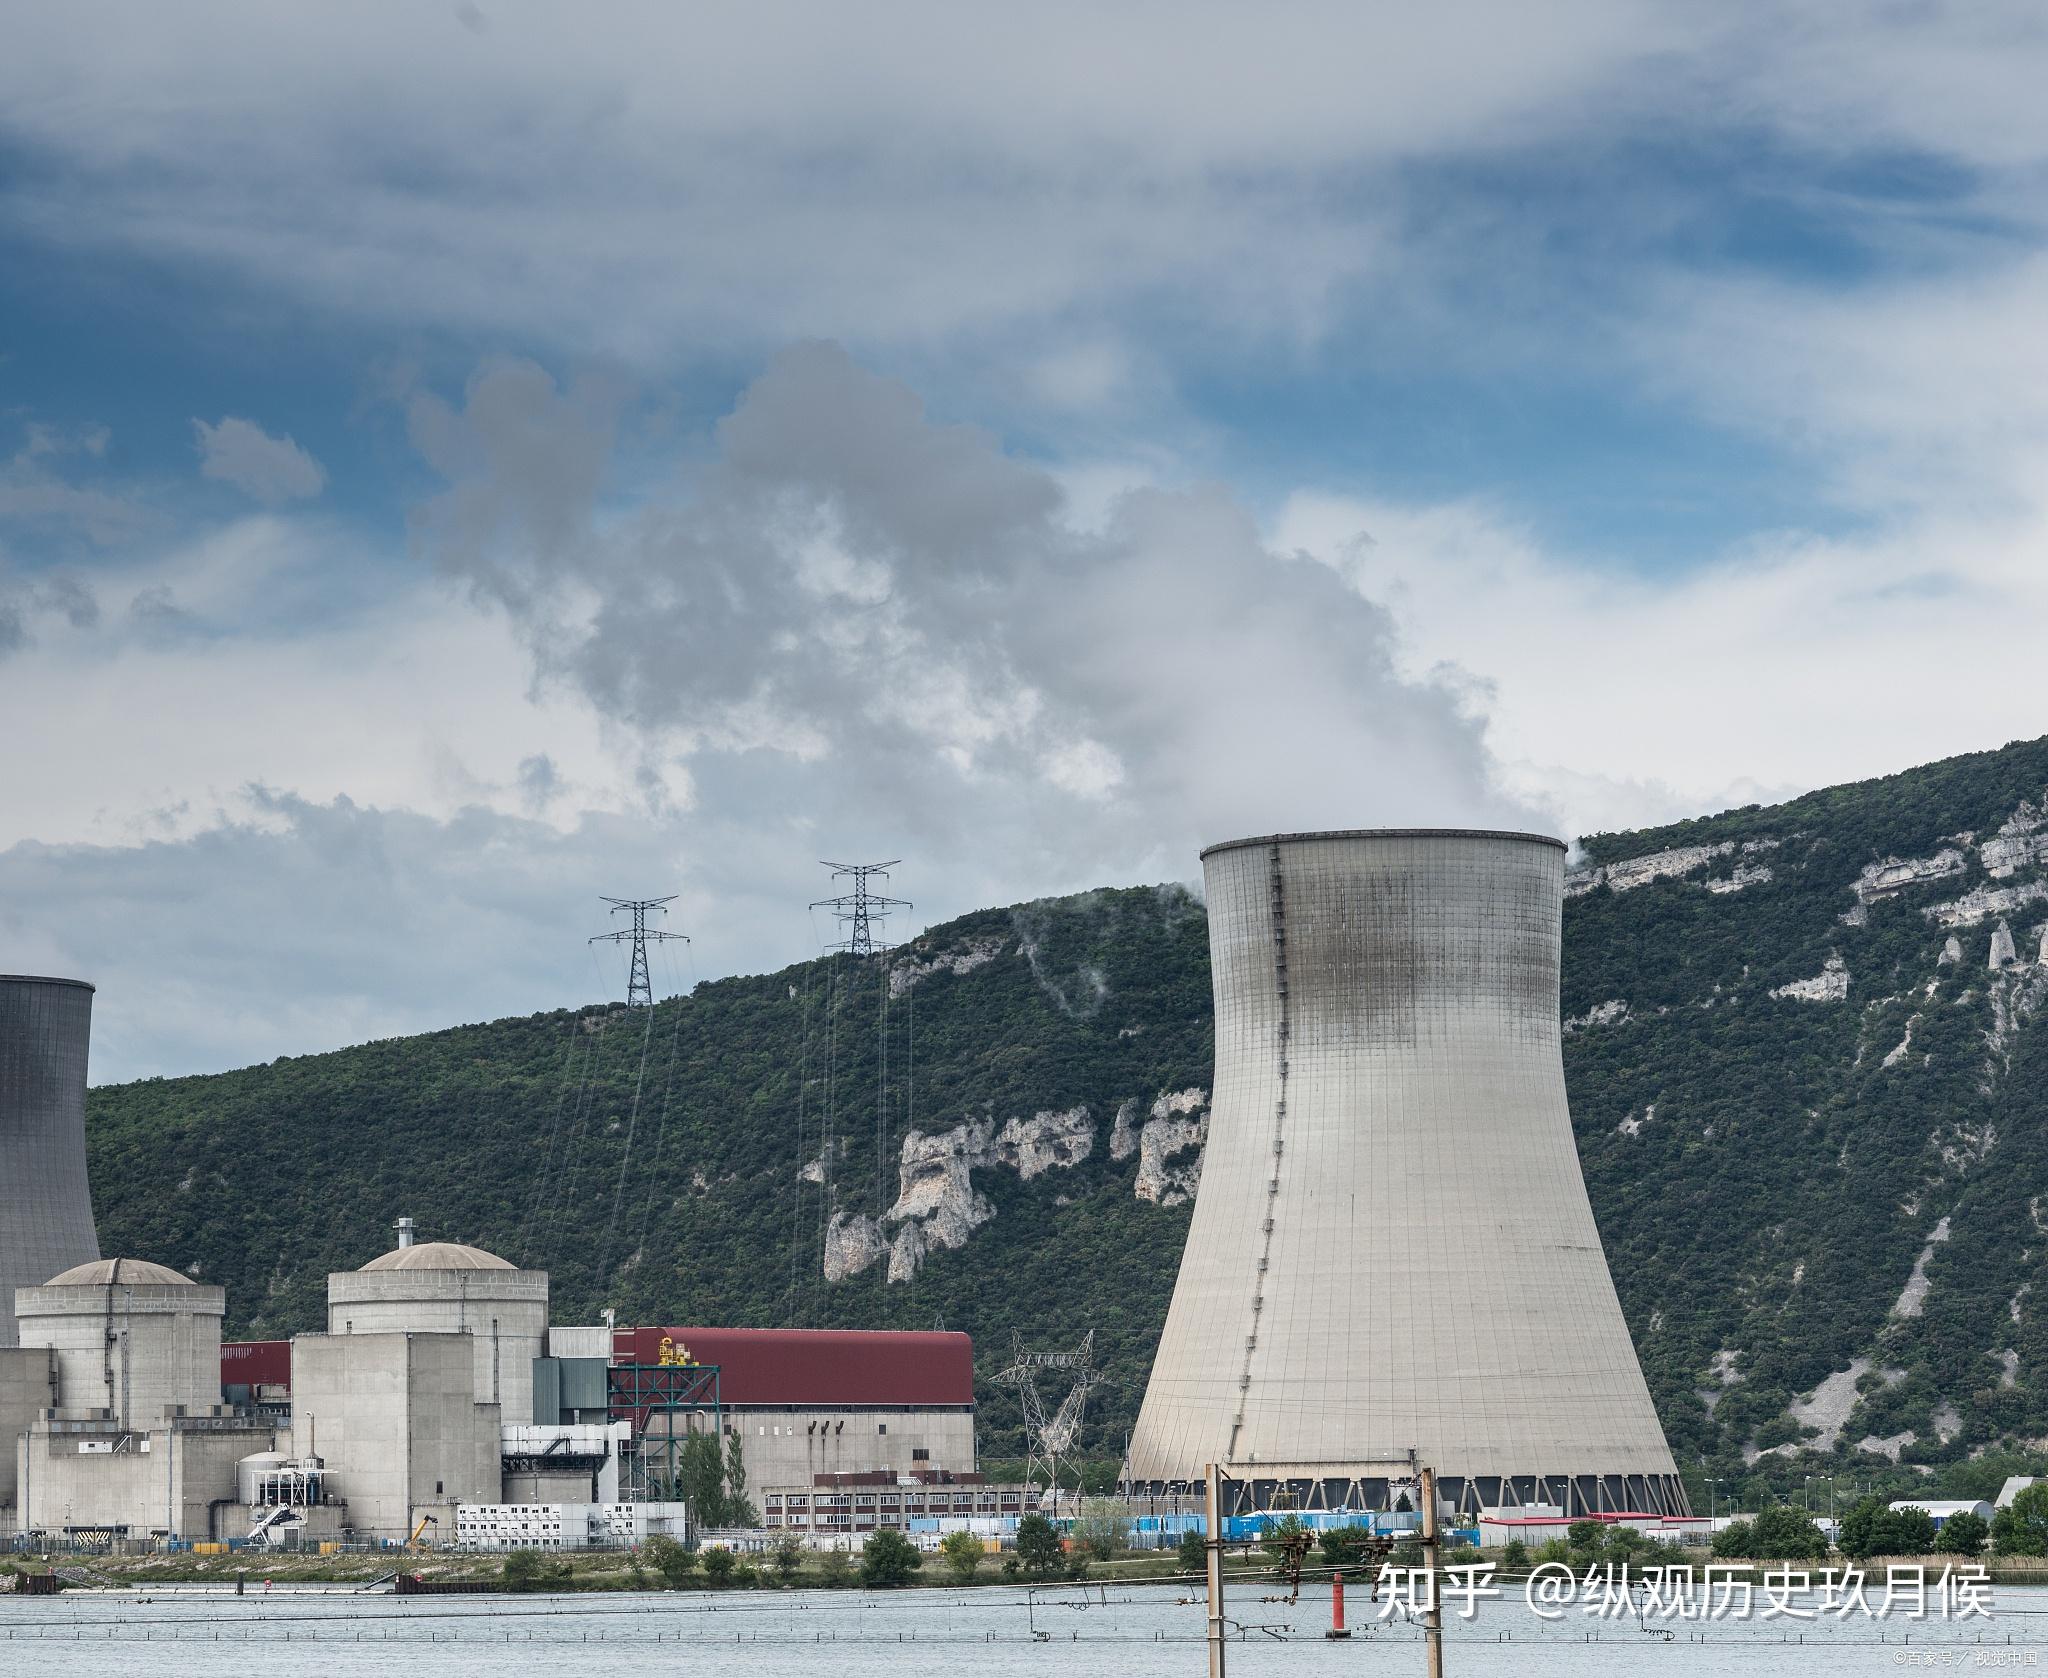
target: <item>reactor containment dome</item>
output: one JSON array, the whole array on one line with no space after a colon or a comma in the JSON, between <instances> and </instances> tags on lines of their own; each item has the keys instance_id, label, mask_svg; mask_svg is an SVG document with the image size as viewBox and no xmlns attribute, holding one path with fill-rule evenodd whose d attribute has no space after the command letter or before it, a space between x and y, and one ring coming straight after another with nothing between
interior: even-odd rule
<instances>
[{"instance_id":1,"label":"reactor containment dome","mask_svg":"<svg viewBox=\"0 0 2048 1678\"><path fill-rule=\"evenodd\" d=\"M328 1280L328 1335L394 1333L470 1335L473 1342L475 1403L500 1405L505 1426L525 1426L533 1421L532 1364L544 1354L549 1315L550 1287L548 1273L521 1269L482 1248L456 1242L414 1242L411 1218L398 1222L398 1246L355 1270L330 1273Z\"/></svg>"},{"instance_id":2,"label":"reactor containment dome","mask_svg":"<svg viewBox=\"0 0 2048 1678\"><path fill-rule=\"evenodd\" d=\"M1459 1509L1553 1503L1573 1515L1628 1511L1682 1515L1688 1508L1606 1265L1574 1143L1561 1061L1560 960L1565 846L1552 838L1468 831L1405 830L1278 835L1204 850L1217 1054L1206 1153L1182 1264L1128 1458L1131 1482L1163 1489L1195 1483L1213 1462L1234 1482L1237 1506L1388 1507L1404 1460L1435 1468L1441 1497Z\"/></svg>"},{"instance_id":3,"label":"reactor containment dome","mask_svg":"<svg viewBox=\"0 0 2048 1678\"><path fill-rule=\"evenodd\" d=\"M99 1257L87 1177L84 1120L93 986L80 980L0 975L0 1319L0 1349L20 1345L14 1307L16 1289L41 1286L55 1274Z\"/></svg>"}]
</instances>

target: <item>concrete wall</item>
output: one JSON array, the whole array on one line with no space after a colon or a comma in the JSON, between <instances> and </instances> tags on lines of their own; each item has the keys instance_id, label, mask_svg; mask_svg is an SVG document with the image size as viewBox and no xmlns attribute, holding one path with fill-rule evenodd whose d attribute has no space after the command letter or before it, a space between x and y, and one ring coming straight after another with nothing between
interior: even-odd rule
<instances>
[{"instance_id":1,"label":"concrete wall","mask_svg":"<svg viewBox=\"0 0 2048 1678\"><path fill-rule=\"evenodd\" d=\"M63 1270L100 1257L90 1202L84 1140L84 1107L93 987L80 981L0 976L0 1159L6 1163L0 1171L0 1349L19 1345L13 1316L15 1288L39 1285Z\"/></svg>"},{"instance_id":2,"label":"concrete wall","mask_svg":"<svg viewBox=\"0 0 2048 1678\"><path fill-rule=\"evenodd\" d=\"M22 1288L14 1296L21 1345L54 1349L58 1362L60 1416L74 1420L106 1414L118 1427L148 1429L159 1427L170 1410L209 1411L220 1404L220 1332L226 1297L222 1288L189 1284L118 1284Z\"/></svg>"},{"instance_id":3,"label":"concrete wall","mask_svg":"<svg viewBox=\"0 0 2048 1678\"><path fill-rule=\"evenodd\" d=\"M727 1407L724 1419L740 1435L749 1486L808 1484L819 1473L855 1473L883 1470L904 1475L920 1469L972 1473L975 1464L974 1413L964 1410L857 1410Z\"/></svg>"},{"instance_id":4,"label":"concrete wall","mask_svg":"<svg viewBox=\"0 0 2048 1678\"><path fill-rule=\"evenodd\" d=\"M500 1407L475 1403L475 1345L468 1334L360 1333L300 1337L293 1342L293 1454L316 1454L325 1459L333 1490L347 1502L351 1527L369 1537L403 1539L423 1513L436 1514L443 1542L453 1533L453 1507L458 1501L495 1503L500 1500Z\"/></svg>"},{"instance_id":5,"label":"concrete wall","mask_svg":"<svg viewBox=\"0 0 2048 1678\"><path fill-rule=\"evenodd\" d=\"M1613 1476L1601 1498L1682 1495L1604 1260L1575 1150L1561 1063L1559 977L1564 849L1555 842L1501 834L1298 835L1215 848L1204 855L1216 1021L1216 1064L1206 1156L1176 1288L1130 1451L1135 1480L1187 1481L1218 1461L1238 1477L1328 1479L1413 1449L1443 1477Z\"/></svg>"},{"instance_id":6,"label":"concrete wall","mask_svg":"<svg viewBox=\"0 0 2048 1678\"><path fill-rule=\"evenodd\" d=\"M55 1355L47 1349L31 1348L0 1348L0 1535L14 1530L17 1522L18 1441L39 1414L56 1403L57 1381Z\"/></svg>"},{"instance_id":7,"label":"concrete wall","mask_svg":"<svg viewBox=\"0 0 2048 1678\"><path fill-rule=\"evenodd\" d=\"M527 1505L583 1504L598 1501L598 1476L594 1470L506 1472L502 1475L500 1497L505 1504Z\"/></svg>"},{"instance_id":8,"label":"concrete wall","mask_svg":"<svg viewBox=\"0 0 2048 1678\"><path fill-rule=\"evenodd\" d=\"M211 1537L213 1505L236 1496L236 1465L242 1455L270 1447L274 1434L266 1427L204 1421L118 1434L102 1428L43 1427L24 1435L16 1445L20 1528L58 1534L77 1528L126 1530L129 1536L173 1535L193 1540Z\"/></svg>"},{"instance_id":9,"label":"concrete wall","mask_svg":"<svg viewBox=\"0 0 2048 1678\"><path fill-rule=\"evenodd\" d=\"M545 1354L550 1286L545 1272L501 1269L451 1270L396 1270L336 1272L329 1276L329 1335L404 1332L427 1334L457 1332L472 1335L476 1402L499 1404L509 1425L522 1425L532 1420L532 1362Z\"/></svg>"}]
</instances>

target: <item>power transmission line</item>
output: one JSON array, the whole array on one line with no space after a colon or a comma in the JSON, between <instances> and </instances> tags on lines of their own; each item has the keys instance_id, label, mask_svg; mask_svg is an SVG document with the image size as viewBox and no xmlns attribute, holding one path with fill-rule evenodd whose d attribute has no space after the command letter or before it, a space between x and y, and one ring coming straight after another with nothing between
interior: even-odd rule
<instances>
[{"instance_id":1,"label":"power transmission line","mask_svg":"<svg viewBox=\"0 0 2048 1678\"><path fill-rule=\"evenodd\" d=\"M687 935L648 928L647 917L650 911L666 912L665 905L676 899L672 896L651 900L630 900L602 896L600 900L612 905L611 914L630 913L632 918L631 930L623 928L594 936L588 941L631 942L631 962L626 1006L652 1006L653 1001L646 946L649 941L689 941Z\"/></svg>"},{"instance_id":2,"label":"power transmission line","mask_svg":"<svg viewBox=\"0 0 2048 1678\"><path fill-rule=\"evenodd\" d=\"M889 880L889 870L900 864L900 858L879 863L851 864L821 861L821 865L831 869L833 881L851 880L851 892L811 904L812 910L823 906L833 911L846 935L832 947L856 958L868 958L891 947L874 936L877 924L886 920L891 910L913 908L911 902L892 898L870 890L871 880ZM887 1177L888 1099L888 1021L889 975L886 963L877 964L878 979L876 1132L875 1217L881 1220L891 1199Z\"/></svg>"}]
</instances>

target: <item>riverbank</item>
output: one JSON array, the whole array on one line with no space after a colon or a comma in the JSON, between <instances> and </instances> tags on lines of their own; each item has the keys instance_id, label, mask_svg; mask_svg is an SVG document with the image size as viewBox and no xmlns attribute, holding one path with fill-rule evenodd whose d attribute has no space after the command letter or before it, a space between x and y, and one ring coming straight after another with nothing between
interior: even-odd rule
<instances>
[{"instance_id":1,"label":"riverbank","mask_svg":"<svg viewBox=\"0 0 2048 1678\"><path fill-rule=\"evenodd\" d=\"M765 1557L747 1557L731 1576L716 1583L699 1569L672 1586L640 1552L604 1550L548 1553L540 1558L541 1575L524 1582L506 1580L509 1553L402 1552L392 1551L321 1554L242 1551L222 1555L174 1554L21 1557L0 1565L0 1572L62 1570L69 1588L135 1589L166 1585L254 1589L302 1586L367 1589L401 1571L440 1581L498 1585L507 1590L553 1594L674 1591L681 1594L750 1590L766 1593L860 1588L858 1555L843 1556L843 1567L810 1555L793 1573L779 1573ZM1821 1563L1712 1561L1711 1566L1737 1568L1760 1586L1767 1571L1787 1567L1816 1573L1859 1566L1867 1577L1882 1579L1891 1566L1921 1566L1934 1576L1947 1566L1982 1566L1993 1585L2048 1585L2048 1558L1927 1556L1875 1557L1854 1564L1838 1556ZM1201 1580L1179 1570L1173 1552L1149 1552L1089 1563L1083 1582L1180 1586L1199 1593ZM969 1581L957 1577L940 1556L928 1555L903 1589L951 1589L966 1584L1059 1584L1063 1579L1028 1580L1005 1574L992 1556ZM1226 1575L1239 1588L1257 1585L1263 1592L1285 1584L1264 1555L1227 1557ZM1450 1551L1445 1566L1495 1563L1497 1581L1506 1585L1525 1576L1502 1567L1498 1552ZM1328 1572L1312 1558L1307 1576L1324 1579ZM1702 1555L1690 1560L1695 1569L1711 1565Z\"/></svg>"}]
</instances>

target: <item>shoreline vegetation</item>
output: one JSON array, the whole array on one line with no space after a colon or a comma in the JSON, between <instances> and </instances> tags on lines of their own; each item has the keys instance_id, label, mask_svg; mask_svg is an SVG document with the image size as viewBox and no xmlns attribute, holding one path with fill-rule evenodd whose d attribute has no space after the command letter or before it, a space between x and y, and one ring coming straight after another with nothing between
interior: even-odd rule
<instances>
[{"instance_id":1,"label":"shoreline vegetation","mask_svg":"<svg viewBox=\"0 0 2048 1678\"><path fill-rule=\"evenodd\" d=\"M437 1581L500 1585L507 1593L567 1594L641 1592L791 1591L842 1588L1075 1588L1106 1583L1179 1585L1199 1595L1202 1575L1180 1570L1173 1551L1155 1551L1091 1562L1078 1578L1063 1570L1037 1578L988 1568L964 1579L928 1553L921 1566L888 1587L866 1586L856 1557L839 1551L847 1566L820 1567L816 1554L787 1576L757 1565L715 1580L700 1568L673 1584L652 1565L643 1551L584 1551L537 1556L535 1552L308 1555L134 1556L15 1559L4 1572L62 1572L69 1590L147 1591L151 1586L242 1588L248 1595L305 1586L373 1588L400 1570ZM1662 1554L1635 1556L1626 1563L1633 1572L1670 1565L1725 1569L1760 1584L1765 1574L1785 1567L1806 1572L1815 1580L1853 1568L1881 1581L1891 1566L1920 1566L1933 1578L1945 1567L1982 1568L1992 1586L2048 1586L2048 1557L1920 1555L1874 1556L1853 1560L1834 1553L1823 1560L1732 1560L1699 1553L1675 1557ZM1232 1553L1226 1560L1226 1577L1235 1586L1284 1584L1287 1576L1266 1555ZM1511 1585L1527 1577L1529 1564L1511 1565L1501 1550L1449 1551L1445 1569L1492 1563L1496 1582ZM1370 1599L1369 1569L1342 1570L1363 1603ZM1333 1570L1313 1565L1302 1574L1304 1586L1323 1584ZM520 1556L534 1557L540 1568L520 1567Z\"/></svg>"}]
</instances>

